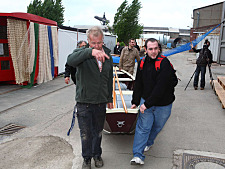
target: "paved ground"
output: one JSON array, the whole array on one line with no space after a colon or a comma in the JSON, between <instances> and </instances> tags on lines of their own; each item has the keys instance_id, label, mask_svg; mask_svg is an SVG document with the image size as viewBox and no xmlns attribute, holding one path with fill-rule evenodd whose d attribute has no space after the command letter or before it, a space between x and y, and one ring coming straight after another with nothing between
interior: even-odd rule
<instances>
[{"instance_id":1,"label":"paved ground","mask_svg":"<svg viewBox=\"0 0 225 169\"><path fill-rule=\"evenodd\" d=\"M58 169L81 168L82 161L79 131L76 120L74 129L69 137L66 134L70 126L74 102L75 85L65 85L63 77L59 77L54 80L30 89L23 89L13 86L0 86L0 128L10 123L26 126L27 127L10 136L0 136L0 147L1 151L0 156L0 169L28 169L33 168L38 169L45 168ZM174 164L174 153L187 150L204 152L221 154L221 159L225 153L225 131L225 111L211 87L209 83L209 76L208 71L206 76L207 82L205 90L193 90L192 81L186 91L184 90L195 69L195 64L192 63L196 55L187 52L183 52L169 57L175 68L178 76L181 80L176 88L176 100L173 105L172 114L161 133L158 136L154 145L146 155L145 165L139 168L146 169L167 169L176 168ZM133 135L116 135L104 134L102 143L103 151L102 156L106 165L102 168L113 169L133 169L137 166L131 166L129 162L132 157L132 151ZM212 65L212 69L214 80L219 75L225 75L225 66ZM91 167L95 168L93 162ZM201 168L207 168L206 166Z\"/></svg>"}]
</instances>

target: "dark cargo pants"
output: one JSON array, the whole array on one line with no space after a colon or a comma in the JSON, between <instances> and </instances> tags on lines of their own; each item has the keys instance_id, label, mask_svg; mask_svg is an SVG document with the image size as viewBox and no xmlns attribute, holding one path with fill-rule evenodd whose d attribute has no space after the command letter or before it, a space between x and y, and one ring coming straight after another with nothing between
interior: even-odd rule
<instances>
[{"instance_id":1,"label":"dark cargo pants","mask_svg":"<svg viewBox=\"0 0 225 169\"><path fill-rule=\"evenodd\" d=\"M80 129L80 133L82 146L82 154L83 158L90 158L94 157L101 156L102 152L101 145L102 135L102 131L104 126L106 111L106 103L99 104L95 104L77 103L77 114L78 124Z\"/></svg>"}]
</instances>

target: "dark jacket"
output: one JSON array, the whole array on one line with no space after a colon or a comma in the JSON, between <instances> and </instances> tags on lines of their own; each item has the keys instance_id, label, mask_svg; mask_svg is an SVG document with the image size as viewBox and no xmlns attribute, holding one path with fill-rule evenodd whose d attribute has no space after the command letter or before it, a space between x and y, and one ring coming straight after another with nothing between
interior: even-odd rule
<instances>
[{"instance_id":1,"label":"dark jacket","mask_svg":"<svg viewBox=\"0 0 225 169\"><path fill-rule=\"evenodd\" d=\"M211 64L213 62L212 59L212 54L211 52L205 44L202 49L198 49L192 48L195 53L199 53L199 56L196 61L196 64L200 66L206 66L207 64Z\"/></svg>"},{"instance_id":2,"label":"dark jacket","mask_svg":"<svg viewBox=\"0 0 225 169\"><path fill-rule=\"evenodd\" d=\"M117 44L114 48L114 54L119 54L120 56L121 53L121 49L120 51L121 47L120 44L118 47Z\"/></svg>"},{"instance_id":3,"label":"dark jacket","mask_svg":"<svg viewBox=\"0 0 225 169\"><path fill-rule=\"evenodd\" d=\"M76 74L76 101L82 103L89 103L93 104L106 103L112 103L112 93L113 67L113 63L112 58L110 55L110 50L104 46L103 47L104 50L107 55L110 56L110 59L106 59L104 63L103 64L102 72L99 71L99 68L96 60L92 55L92 48L89 48L89 45L88 45L84 48L75 49L72 54L69 55L67 59L67 64L71 66L76 67L77 71Z\"/></svg>"},{"instance_id":4,"label":"dark jacket","mask_svg":"<svg viewBox=\"0 0 225 169\"><path fill-rule=\"evenodd\" d=\"M137 70L136 78L135 82L133 95L132 104L135 104L137 107L140 103L141 96L145 101L144 105L145 104L146 108L149 108L153 106L165 106L171 104L175 99L173 82L172 78L173 70L168 59L164 58L161 62L160 66L160 70L156 71L155 64L156 59L152 59L148 56L146 56L142 71L140 68L140 62L139 62Z\"/></svg>"},{"instance_id":5,"label":"dark jacket","mask_svg":"<svg viewBox=\"0 0 225 169\"><path fill-rule=\"evenodd\" d=\"M137 49L140 53L140 47L137 45L136 45L133 47L137 48Z\"/></svg>"},{"instance_id":6,"label":"dark jacket","mask_svg":"<svg viewBox=\"0 0 225 169\"><path fill-rule=\"evenodd\" d=\"M76 72L76 68L75 68L71 66L69 66L66 62L65 67L65 73L64 78L69 77L70 77L71 74L71 78L75 85L76 83L76 77L75 76Z\"/></svg>"}]
</instances>

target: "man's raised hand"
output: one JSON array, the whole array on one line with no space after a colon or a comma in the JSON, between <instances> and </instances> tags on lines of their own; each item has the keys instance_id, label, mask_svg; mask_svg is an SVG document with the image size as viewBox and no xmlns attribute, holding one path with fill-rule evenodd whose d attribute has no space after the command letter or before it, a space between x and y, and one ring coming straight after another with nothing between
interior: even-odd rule
<instances>
[{"instance_id":1,"label":"man's raised hand","mask_svg":"<svg viewBox=\"0 0 225 169\"><path fill-rule=\"evenodd\" d=\"M92 56L93 56L98 60L102 62L102 63L105 62L105 58L109 59L110 57L105 53L103 49L102 50L92 49Z\"/></svg>"}]
</instances>

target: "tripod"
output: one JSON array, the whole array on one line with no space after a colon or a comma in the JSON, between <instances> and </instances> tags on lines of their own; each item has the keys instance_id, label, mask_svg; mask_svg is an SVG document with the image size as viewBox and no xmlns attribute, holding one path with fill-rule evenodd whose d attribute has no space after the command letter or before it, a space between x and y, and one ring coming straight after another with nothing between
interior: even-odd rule
<instances>
[{"instance_id":1,"label":"tripod","mask_svg":"<svg viewBox=\"0 0 225 169\"><path fill-rule=\"evenodd\" d=\"M212 75L211 68L211 64L210 66L209 62L208 60L208 65L210 77L211 81L213 81L214 80Z\"/></svg>"},{"instance_id":2,"label":"tripod","mask_svg":"<svg viewBox=\"0 0 225 169\"><path fill-rule=\"evenodd\" d=\"M184 90L186 90L186 89L188 86L193 77L196 72L197 68L196 68L194 72L189 81Z\"/></svg>"},{"instance_id":3,"label":"tripod","mask_svg":"<svg viewBox=\"0 0 225 169\"><path fill-rule=\"evenodd\" d=\"M213 83L213 79L214 81L211 70L211 67L208 60L208 64L207 64L209 69L210 79L212 84L212 88L214 86ZM186 90L186 89L188 86L193 77L196 72L197 68L196 69L190 79L184 90Z\"/></svg>"},{"instance_id":4,"label":"tripod","mask_svg":"<svg viewBox=\"0 0 225 169\"><path fill-rule=\"evenodd\" d=\"M208 65L210 77L212 88L214 88L214 85L213 80L214 80L212 75L211 68L211 64L210 66L209 62L208 60Z\"/></svg>"}]
</instances>

